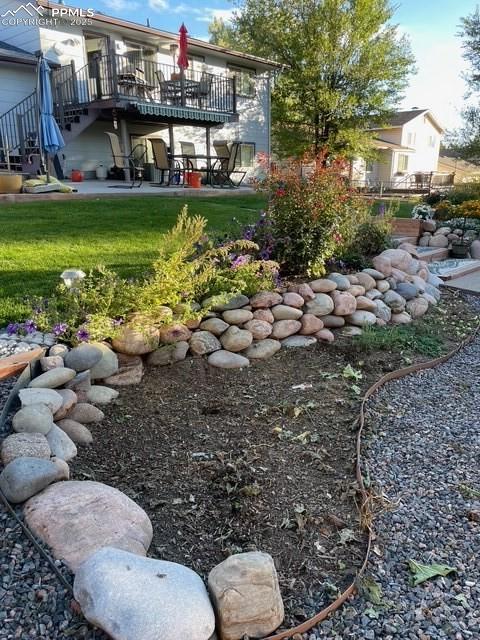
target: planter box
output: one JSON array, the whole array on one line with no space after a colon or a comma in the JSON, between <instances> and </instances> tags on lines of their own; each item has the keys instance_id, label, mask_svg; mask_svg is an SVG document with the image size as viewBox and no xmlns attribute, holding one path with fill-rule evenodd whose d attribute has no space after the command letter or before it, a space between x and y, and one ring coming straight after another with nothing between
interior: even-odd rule
<instances>
[{"instance_id":1,"label":"planter box","mask_svg":"<svg viewBox=\"0 0 480 640\"><path fill-rule=\"evenodd\" d=\"M0 194L16 194L21 193L23 181L23 176L18 174L0 174Z\"/></svg>"},{"instance_id":2,"label":"planter box","mask_svg":"<svg viewBox=\"0 0 480 640\"><path fill-rule=\"evenodd\" d=\"M417 219L393 218L392 225L393 235L399 236L412 237L420 237L421 231L422 221Z\"/></svg>"}]
</instances>

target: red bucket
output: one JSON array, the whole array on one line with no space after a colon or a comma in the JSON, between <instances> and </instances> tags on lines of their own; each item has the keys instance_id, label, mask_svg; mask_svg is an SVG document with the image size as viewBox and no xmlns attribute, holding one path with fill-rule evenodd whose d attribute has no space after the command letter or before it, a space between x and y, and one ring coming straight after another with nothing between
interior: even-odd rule
<instances>
[{"instance_id":1,"label":"red bucket","mask_svg":"<svg viewBox=\"0 0 480 640\"><path fill-rule=\"evenodd\" d=\"M202 174L199 172L188 172L186 175L186 181L188 185L192 188L201 188L202 184L201 183Z\"/></svg>"},{"instance_id":2,"label":"red bucket","mask_svg":"<svg viewBox=\"0 0 480 640\"><path fill-rule=\"evenodd\" d=\"M72 170L71 174L71 178L72 182L83 182L84 177L82 172L78 170Z\"/></svg>"}]
</instances>

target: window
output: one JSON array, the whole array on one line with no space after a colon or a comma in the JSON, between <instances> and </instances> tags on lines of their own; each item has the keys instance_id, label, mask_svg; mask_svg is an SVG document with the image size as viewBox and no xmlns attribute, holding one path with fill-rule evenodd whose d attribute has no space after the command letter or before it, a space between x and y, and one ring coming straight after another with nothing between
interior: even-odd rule
<instances>
[{"instance_id":1,"label":"window","mask_svg":"<svg viewBox=\"0 0 480 640\"><path fill-rule=\"evenodd\" d=\"M189 65L186 71L186 77L192 79L199 79L195 78L195 74L201 73L205 67L205 60L204 56L194 55L189 54L188 59Z\"/></svg>"},{"instance_id":2,"label":"window","mask_svg":"<svg viewBox=\"0 0 480 640\"><path fill-rule=\"evenodd\" d=\"M429 146L431 147L435 147L436 141L436 139L434 135L430 135L429 138Z\"/></svg>"},{"instance_id":3,"label":"window","mask_svg":"<svg viewBox=\"0 0 480 640\"><path fill-rule=\"evenodd\" d=\"M398 172L406 172L408 169L408 159L409 161L408 155L404 154L400 154L398 157L398 164L397 168Z\"/></svg>"},{"instance_id":4,"label":"window","mask_svg":"<svg viewBox=\"0 0 480 640\"><path fill-rule=\"evenodd\" d=\"M240 144L239 152L238 152L235 164L236 167L253 167L255 162L255 143L246 142Z\"/></svg>"},{"instance_id":5,"label":"window","mask_svg":"<svg viewBox=\"0 0 480 640\"><path fill-rule=\"evenodd\" d=\"M407 144L410 146L415 144L416 140L416 133L409 132L407 136Z\"/></svg>"},{"instance_id":6,"label":"window","mask_svg":"<svg viewBox=\"0 0 480 640\"><path fill-rule=\"evenodd\" d=\"M255 70L247 68L228 65L228 70L230 77L235 77L236 81L236 89L237 95L245 97L254 97L256 92L255 89L255 77L256 73Z\"/></svg>"}]
</instances>

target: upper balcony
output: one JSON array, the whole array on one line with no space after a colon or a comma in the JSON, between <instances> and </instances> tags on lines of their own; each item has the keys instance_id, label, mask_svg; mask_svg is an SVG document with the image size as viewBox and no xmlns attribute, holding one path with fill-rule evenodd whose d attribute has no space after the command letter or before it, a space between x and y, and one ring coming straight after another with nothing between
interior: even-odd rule
<instances>
[{"instance_id":1,"label":"upper balcony","mask_svg":"<svg viewBox=\"0 0 480 640\"><path fill-rule=\"evenodd\" d=\"M187 69L185 73L179 73L174 66L139 57L133 60L129 57L112 53L105 55L95 55L88 64L78 70L69 65L62 67L53 73L53 85L56 116L61 120L65 111L94 104L101 107L117 107L135 110L143 116L151 115L193 121L208 121L214 123L228 122L236 116L236 93L235 78L214 74L204 71L192 71Z\"/></svg>"}]
</instances>

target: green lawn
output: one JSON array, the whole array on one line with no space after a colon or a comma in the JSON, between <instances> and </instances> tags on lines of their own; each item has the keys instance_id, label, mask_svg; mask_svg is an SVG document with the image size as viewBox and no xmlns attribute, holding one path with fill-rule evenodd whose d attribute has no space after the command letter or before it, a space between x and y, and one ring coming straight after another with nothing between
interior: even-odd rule
<instances>
[{"instance_id":1,"label":"green lawn","mask_svg":"<svg viewBox=\"0 0 480 640\"><path fill-rule=\"evenodd\" d=\"M376 216L379 212L380 205L383 204L385 208L385 211L389 211L389 207L393 207L395 217L404 218L410 218L413 207L420 202L418 199L410 199L412 200L405 199L387 200L383 200L379 199L374 201L372 208L372 214Z\"/></svg>"},{"instance_id":2,"label":"green lawn","mask_svg":"<svg viewBox=\"0 0 480 640\"><path fill-rule=\"evenodd\" d=\"M9 321L21 319L26 312L21 300L28 295L48 295L58 282L59 274L66 268L80 268L84 270L99 264L105 264L124 276L136 276L143 272L155 257L156 242L160 234L172 226L182 206L187 203L192 214L200 214L207 218L209 230L224 232L235 226L233 218L245 223L255 218L266 200L258 194L245 196L200 198L164 197L131 197L96 200L30 203L0 206L0 329Z\"/></svg>"}]
</instances>

